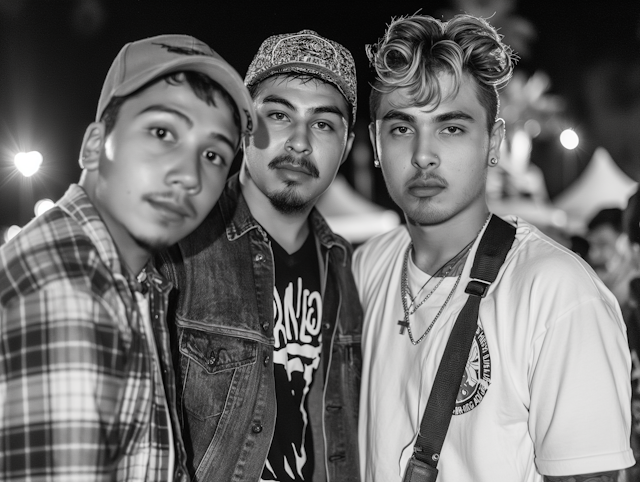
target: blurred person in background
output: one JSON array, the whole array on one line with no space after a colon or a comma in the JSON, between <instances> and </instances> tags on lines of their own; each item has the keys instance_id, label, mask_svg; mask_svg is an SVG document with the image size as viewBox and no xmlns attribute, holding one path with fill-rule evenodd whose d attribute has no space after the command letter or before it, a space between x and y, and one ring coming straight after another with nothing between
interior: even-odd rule
<instances>
[{"instance_id":1,"label":"blurred person in background","mask_svg":"<svg viewBox=\"0 0 640 482\"><path fill-rule=\"evenodd\" d=\"M629 308L630 296L629 286L632 279L640 275L640 267L638 258L634 253L628 236L623 229L623 211L618 208L606 208L598 212L588 223L586 237L589 244L588 260L600 278L616 297L626 319L626 313Z\"/></svg>"},{"instance_id":2,"label":"blurred person in background","mask_svg":"<svg viewBox=\"0 0 640 482\"><path fill-rule=\"evenodd\" d=\"M81 178L78 184L72 184L52 209L39 216L0 249L0 479L15 481L123 481L187 481L186 460L175 404L175 383L165 316L170 286L149 261L155 251L170 246L195 229L217 201L244 133L250 133L254 115L250 97L238 73L207 45L187 35L163 35L126 44L114 60L103 85L95 121L87 127L80 149Z\"/></svg>"},{"instance_id":3,"label":"blurred person in background","mask_svg":"<svg viewBox=\"0 0 640 482\"><path fill-rule=\"evenodd\" d=\"M252 96L258 120L256 132L246 144L240 172L230 178L217 206L194 233L162 255L161 269L177 286L177 297L168 319L175 321L178 343L176 347L179 396L190 473L197 481L321 481L342 482L358 480L357 420L361 357L360 344L362 313L351 270L351 245L332 231L314 205L328 188L351 150L356 109L356 69L351 53L341 45L310 30L271 36L261 44L247 71L245 82Z\"/></svg>"}]
</instances>

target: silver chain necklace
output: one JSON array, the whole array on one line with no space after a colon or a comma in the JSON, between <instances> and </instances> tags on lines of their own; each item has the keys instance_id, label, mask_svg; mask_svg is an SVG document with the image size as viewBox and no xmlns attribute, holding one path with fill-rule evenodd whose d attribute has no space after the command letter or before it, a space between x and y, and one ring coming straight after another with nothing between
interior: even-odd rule
<instances>
[{"instance_id":1,"label":"silver chain necklace","mask_svg":"<svg viewBox=\"0 0 640 482\"><path fill-rule=\"evenodd\" d=\"M400 334L404 334L404 328L406 327L412 344L416 345L422 341L429 333L451 299L460 281L462 274L462 269L457 277L453 287L444 302L424 333L415 341L411 329L409 316L415 313L431 296L443 282L447 274L452 270L455 263L451 264L440 280L436 285L425 297L422 301L415 305L415 300L426 284L442 270L442 267L422 285L415 297L412 297L409 286L408 279L408 258L414 243L410 242L404 254L403 265L401 279L401 296L403 308L404 319L397 322L400 327ZM457 258L460 259L468 252L482 230L488 222L491 216L490 212L485 222L476 235L473 240L443 266L446 266ZM408 306L407 300L411 300L411 306Z\"/></svg>"}]
</instances>

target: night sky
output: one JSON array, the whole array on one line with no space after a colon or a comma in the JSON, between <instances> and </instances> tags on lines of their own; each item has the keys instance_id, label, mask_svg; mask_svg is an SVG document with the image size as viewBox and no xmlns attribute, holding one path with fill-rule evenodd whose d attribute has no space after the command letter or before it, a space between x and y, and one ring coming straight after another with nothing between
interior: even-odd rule
<instances>
[{"instance_id":1,"label":"night sky","mask_svg":"<svg viewBox=\"0 0 640 482\"><path fill-rule=\"evenodd\" d=\"M32 204L42 197L59 198L70 183L78 180L80 173L77 163L78 152L85 127L92 121L104 76L117 52L128 41L165 33L186 33L203 40L216 50L243 75L260 43L271 34L311 29L346 46L354 54L359 76L359 119L368 119L367 100L371 75L364 52L364 44L377 41L391 17L419 11L439 17L445 9L456 9L453 3L440 0L429 2L402 1L369 2L367 7L358 7L366 2L241 1L233 0L218 1L78 0L0 0L0 227L26 223L33 215ZM520 0L511 11L534 25L536 38L529 43L530 52L523 56L517 68L530 72L541 69L551 75L553 92L565 97L578 122L581 110L578 84L584 69L599 59L630 57L640 59L640 1ZM14 170L13 155L19 151L39 150L45 158L41 171L27 181ZM484 0L478 3L486 8L512 3L507 0Z\"/></svg>"}]
</instances>

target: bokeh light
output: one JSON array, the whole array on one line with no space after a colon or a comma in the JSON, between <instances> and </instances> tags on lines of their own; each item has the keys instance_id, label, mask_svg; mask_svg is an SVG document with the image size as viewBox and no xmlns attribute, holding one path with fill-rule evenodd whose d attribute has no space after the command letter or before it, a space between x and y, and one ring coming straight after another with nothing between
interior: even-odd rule
<instances>
[{"instance_id":1,"label":"bokeh light","mask_svg":"<svg viewBox=\"0 0 640 482\"><path fill-rule=\"evenodd\" d=\"M47 198L37 201L34 207L34 212L35 216L38 216L44 213L53 207L56 204L50 199Z\"/></svg>"},{"instance_id":2,"label":"bokeh light","mask_svg":"<svg viewBox=\"0 0 640 482\"><path fill-rule=\"evenodd\" d=\"M572 129L565 129L560 135L560 141L563 147L569 150L573 150L578 146L579 142L579 137L576 132Z\"/></svg>"},{"instance_id":3,"label":"bokeh light","mask_svg":"<svg viewBox=\"0 0 640 482\"><path fill-rule=\"evenodd\" d=\"M16 225L12 225L6 230L5 235L5 242L9 241L11 239L15 236L21 231L20 227Z\"/></svg>"},{"instance_id":4,"label":"bokeh light","mask_svg":"<svg viewBox=\"0 0 640 482\"><path fill-rule=\"evenodd\" d=\"M15 155L14 159L14 163L16 167L21 174L26 177L30 177L34 175L39 169L43 161L43 157L41 153L36 151L31 151L29 152L20 152Z\"/></svg>"}]
</instances>

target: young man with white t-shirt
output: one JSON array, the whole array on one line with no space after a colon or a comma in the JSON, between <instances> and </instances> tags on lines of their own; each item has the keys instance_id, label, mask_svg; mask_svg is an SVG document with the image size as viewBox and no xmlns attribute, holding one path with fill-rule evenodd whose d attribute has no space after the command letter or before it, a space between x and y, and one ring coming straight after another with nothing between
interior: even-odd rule
<instances>
[{"instance_id":1,"label":"young man with white t-shirt","mask_svg":"<svg viewBox=\"0 0 640 482\"><path fill-rule=\"evenodd\" d=\"M359 430L361 477L368 482L393 482L403 480L439 364L453 325L468 297L465 290L478 244L491 217L485 199L486 170L498 163L505 124L498 116L498 88L507 82L513 70L513 55L493 28L484 20L464 15L445 22L418 15L392 21L382 41L367 50L376 74L370 101L370 135L374 148L376 166L381 168L391 197L404 211L407 224L363 244L354 255L354 274L365 312L362 344L363 368ZM618 470L634 464L629 444L630 414L630 364L624 325L617 302L586 263L518 217L505 218L515 229L515 239L495 280L480 303L477 327L438 464L438 482L455 482L616 480Z\"/></svg>"}]
</instances>

